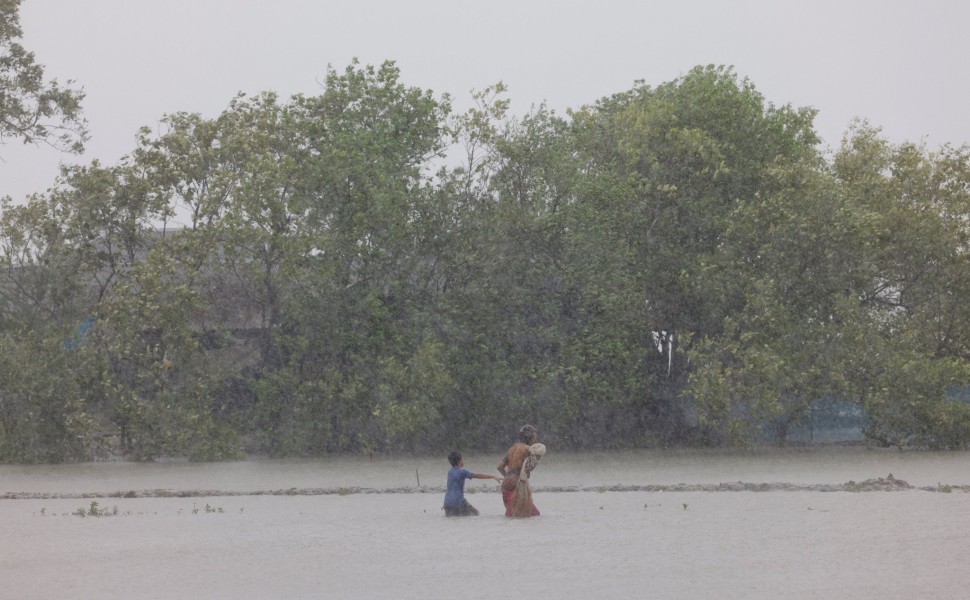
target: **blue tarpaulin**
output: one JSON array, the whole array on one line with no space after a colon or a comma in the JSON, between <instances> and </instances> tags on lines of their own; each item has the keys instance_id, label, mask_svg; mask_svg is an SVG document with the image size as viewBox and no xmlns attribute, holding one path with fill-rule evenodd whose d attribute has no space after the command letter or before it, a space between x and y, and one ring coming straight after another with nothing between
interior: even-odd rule
<instances>
[{"instance_id":1,"label":"blue tarpaulin","mask_svg":"<svg viewBox=\"0 0 970 600\"><path fill-rule=\"evenodd\" d=\"M66 348L76 348L82 344L90 328L96 320L96 317L90 316L81 323L73 339L69 339L65 340L64 344Z\"/></svg>"}]
</instances>

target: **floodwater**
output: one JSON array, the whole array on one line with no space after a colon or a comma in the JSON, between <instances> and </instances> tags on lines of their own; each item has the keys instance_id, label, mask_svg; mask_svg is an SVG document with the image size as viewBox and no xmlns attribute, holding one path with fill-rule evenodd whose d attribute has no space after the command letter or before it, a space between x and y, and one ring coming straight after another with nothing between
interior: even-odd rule
<instances>
[{"instance_id":1,"label":"floodwater","mask_svg":"<svg viewBox=\"0 0 970 600\"><path fill-rule=\"evenodd\" d=\"M557 454L552 447L533 476L539 519L506 520L495 481L473 480L467 484L468 500L483 513L478 518L446 519L440 509L447 462L444 458L340 459L199 464L175 462L149 464L105 463L58 466L0 466L0 595L2 599L91 599L493 598L511 594L532 598L801 599L969 598L970 493L946 486L970 486L970 453L922 453L840 448L723 453L695 451ZM901 491L598 491L613 486L746 483L835 484L889 476L914 486ZM466 469L492 473L500 456L466 455Z\"/></svg>"}]
</instances>

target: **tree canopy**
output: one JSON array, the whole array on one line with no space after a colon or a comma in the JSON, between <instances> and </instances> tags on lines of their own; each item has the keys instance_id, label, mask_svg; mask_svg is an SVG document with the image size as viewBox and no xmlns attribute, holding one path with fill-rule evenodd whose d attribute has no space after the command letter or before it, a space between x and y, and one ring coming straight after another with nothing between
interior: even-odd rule
<instances>
[{"instance_id":1,"label":"tree canopy","mask_svg":"<svg viewBox=\"0 0 970 600\"><path fill-rule=\"evenodd\" d=\"M67 166L53 188L21 205L4 201L0 218L0 461L86 461L113 452L142 461L173 454L208 461L250 454L281 456L500 448L521 421L538 424L548 442L573 449L784 442L798 426L835 403L861 415L870 444L962 449L970 439L970 410L965 402L970 336L968 243L970 149L889 143L867 122L855 123L832 156L819 150L812 109L773 105L729 67L703 66L655 88L642 84L561 116L543 106L513 117L501 83L475 94L475 108L455 115L449 97L406 85L393 61L374 67L354 62L341 71L331 68L318 96L238 95L218 117L172 112L159 133L144 129L134 150L117 164ZM36 115L60 116L76 137L78 93L63 91ZM17 39L16 1L2 2L4 40ZM10 128L5 133L38 140L52 129ZM170 228L176 216L190 225Z\"/></svg>"},{"instance_id":2,"label":"tree canopy","mask_svg":"<svg viewBox=\"0 0 970 600\"><path fill-rule=\"evenodd\" d=\"M82 116L81 105L84 96L83 91L71 88L73 81L62 87L56 80L45 80L43 66L36 61L34 54L23 47L19 42L22 35L19 18L19 7L22 0L0 0L0 145L12 139L28 144L47 144L60 149L77 153L81 152L87 136L86 123Z\"/></svg>"}]
</instances>

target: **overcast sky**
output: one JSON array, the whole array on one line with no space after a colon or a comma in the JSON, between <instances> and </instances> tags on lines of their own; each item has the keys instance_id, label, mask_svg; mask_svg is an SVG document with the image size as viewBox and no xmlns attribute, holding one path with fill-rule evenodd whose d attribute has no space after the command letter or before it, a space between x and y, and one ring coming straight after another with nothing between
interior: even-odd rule
<instances>
[{"instance_id":1,"label":"overcast sky","mask_svg":"<svg viewBox=\"0 0 970 600\"><path fill-rule=\"evenodd\" d=\"M363 63L377 65L389 59L397 62L404 83L453 95L457 109L468 108L470 91L504 80L517 115L543 101L559 113L631 88L640 78L652 86L673 80L700 64L733 65L737 73L750 79L770 102L818 108L816 126L828 146L836 146L853 117L865 117L894 142L923 140L930 146L970 143L970 3L953 0L741 0L593 1L567 0L339 0L22 0L23 43L46 68L48 78L73 79L87 92L84 108L92 137L82 158L12 143L0 147L0 194L19 199L52 186L60 161L87 163L96 158L109 165L134 149L138 127L156 125L163 114L185 111L216 117L237 92L277 91L282 96L318 93L329 64L341 72L355 56Z\"/></svg>"}]
</instances>

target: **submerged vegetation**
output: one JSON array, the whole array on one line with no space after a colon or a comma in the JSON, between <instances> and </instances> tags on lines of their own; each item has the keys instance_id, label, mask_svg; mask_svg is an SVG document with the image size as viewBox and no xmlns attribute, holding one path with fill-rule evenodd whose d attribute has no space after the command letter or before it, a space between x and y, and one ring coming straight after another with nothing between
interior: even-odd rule
<instances>
[{"instance_id":1,"label":"submerged vegetation","mask_svg":"<svg viewBox=\"0 0 970 600\"><path fill-rule=\"evenodd\" d=\"M392 62L375 67L353 63L342 71L330 70L319 96L240 95L215 119L187 113L167 114L161 133L143 129L136 147L116 165L68 165L52 188L20 204L4 198L0 216L0 462L84 461L114 453L141 461L167 455L219 461L250 453L284 456L503 448L520 422L539 424L545 439L562 448L743 444L766 438L782 441L832 400L861 414L870 444L963 449L970 440L970 410L958 393L970 383L970 261L970 149L890 143L865 121L852 124L840 147L829 153L819 148L812 109L775 106L730 68L707 66L655 87L642 84L561 116L541 106L520 117L510 115L503 85L475 94L475 109L453 114L450 97L406 85Z\"/></svg>"},{"instance_id":2,"label":"submerged vegetation","mask_svg":"<svg viewBox=\"0 0 970 600\"><path fill-rule=\"evenodd\" d=\"M946 493L959 492L970 493L970 485L938 484L934 486L914 486L890 474L886 477L877 477L857 482L852 480L841 483L744 482L657 484L622 484L591 486L537 486L535 491L545 493L577 493L638 492L654 493L671 492L889 492L916 491ZM193 489L171 490L142 490L123 497L130 498L200 498L251 496L335 496L390 494L427 494L438 495L446 491L443 486L423 486L376 488L294 488L270 490L203 490ZM0 500L21 499L47 499L90 498L90 493L8 493L0 494ZM72 514L84 516L130 515L130 510L120 514L117 505L111 509L102 508L93 500L89 509L80 508ZM207 503L202 508L193 503L190 514L209 513L225 513L224 508ZM473 488L473 493L500 494L499 488ZM98 497L120 497L120 493L109 493ZM45 516L47 508L42 508L39 516ZM659 505L646 503L645 508ZM183 514L180 507L177 514ZM244 506L238 512L244 512Z\"/></svg>"},{"instance_id":3,"label":"submerged vegetation","mask_svg":"<svg viewBox=\"0 0 970 600\"><path fill-rule=\"evenodd\" d=\"M83 518L89 516L93 517L116 516L120 514L117 506L111 508L105 507L100 507L98 501L92 501L87 509L80 507L72 514Z\"/></svg>"}]
</instances>

